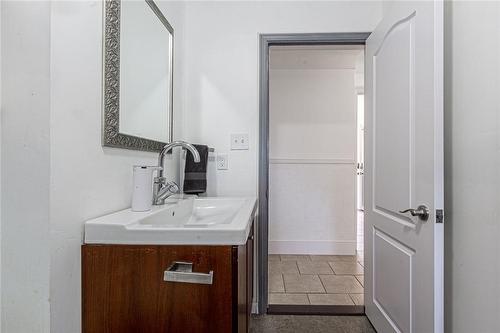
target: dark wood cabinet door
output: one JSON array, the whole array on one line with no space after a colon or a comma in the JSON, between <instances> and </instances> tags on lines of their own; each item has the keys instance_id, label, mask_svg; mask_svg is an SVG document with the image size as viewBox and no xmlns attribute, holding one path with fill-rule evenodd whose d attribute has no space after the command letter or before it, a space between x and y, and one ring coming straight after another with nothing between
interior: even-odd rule
<instances>
[{"instance_id":1,"label":"dark wood cabinet door","mask_svg":"<svg viewBox=\"0 0 500 333\"><path fill-rule=\"evenodd\" d=\"M232 307L233 301L232 246L146 246L112 245L86 245L82 246L83 333L119 333L208 332L221 333L233 331L233 320ZM214 270L213 285L168 282L163 281L164 272L174 260L192 262L194 271L207 273Z\"/></svg>"},{"instance_id":2,"label":"dark wood cabinet door","mask_svg":"<svg viewBox=\"0 0 500 333\"><path fill-rule=\"evenodd\" d=\"M247 296L247 248L246 244L238 247L237 256L237 266L238 270L237 277L237 283L238 287L237 294L237 333L245 333L248 331L247 326L247 303L248 305Z\"/></svg>"},{"instance_id":3,"label":"dark wood cabinet door","mask_svg":"<svg viewBox=\"0 0 500 333\"><path fill-rule=\"evenodd\" d=\"M254 242L253 229L252 227L247 244L247 250L246 248L247 254L247 326L249 325L250 317L252 309L253 295L253 289L254 267Z\"/></svg>"}]
</instances>

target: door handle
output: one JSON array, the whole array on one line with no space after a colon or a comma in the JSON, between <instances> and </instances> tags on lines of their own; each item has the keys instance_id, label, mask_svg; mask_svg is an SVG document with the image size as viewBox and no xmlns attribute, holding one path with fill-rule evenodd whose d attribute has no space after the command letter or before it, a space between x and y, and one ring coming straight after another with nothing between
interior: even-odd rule
<instances>
[{"instance_id":1,"label":"door handle","mask_svg":"<svg viewBox=\"0 0 500 333\"><path fill-rule=\"evenodd\" d=\"M427 206L423 205L419 205L416 209L411 208L400 211L398 212L401 213L408 213L408 212L413 216L417 216L423 221L427 221L429 216L429 210Z\"/></svg>"}]
</instances>

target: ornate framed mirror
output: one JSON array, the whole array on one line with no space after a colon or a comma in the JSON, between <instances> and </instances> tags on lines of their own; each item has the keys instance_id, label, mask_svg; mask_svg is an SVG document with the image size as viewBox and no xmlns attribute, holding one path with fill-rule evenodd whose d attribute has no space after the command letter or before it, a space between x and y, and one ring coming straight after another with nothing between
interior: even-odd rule
<instances>
[{"instance_id":1,"label":"ornate framed mirror","mask_svg":"<svg viewBox=\"0 0 500 333\"><path fill-rule=\"evenodd\" d=\"M104 77L102 142L104 146L146 151L159 151L168 142L173 141L173 54L174 30L157 6L152 0L140 1L130 1L110 0L104 2L105 27L104 32Z\"/></svg>"}]
</instances>

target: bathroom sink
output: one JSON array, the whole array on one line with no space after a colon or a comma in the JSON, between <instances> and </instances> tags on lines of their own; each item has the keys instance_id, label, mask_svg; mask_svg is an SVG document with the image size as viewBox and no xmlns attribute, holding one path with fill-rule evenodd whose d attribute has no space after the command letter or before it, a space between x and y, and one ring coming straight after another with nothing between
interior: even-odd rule
<instances>
[{"instance_id":1,"label":"bathroom sink","mask_svg":"<svg viewBox=\"0 0 500 333\"><path fill-rule=\"evenodd\" d=\"M244 204L246 199L242 198L211 198L197 199L192 198L179 201L176 205L172 205L156 213L142 219L139 223L144 226L159 227L169 226L180 227L207 227L219 224L229 224Z\"/></svg>"},{"instance_id":2,"label":"bathroom sink","mask_svg":"<svg viewBox=\"0 0 500 333\"><path fill-rule=\"evenodd\" d=\"M256 205L256 198L206 197L202 198L194 197L189 197L170 200L166 205L154 206L150 212L134 212L128 209L87 221L85 225L85 244L140 244L163 245L171 244L228 245L240 245L246 242L255 213Z\"/></svg>"}]
</instances>

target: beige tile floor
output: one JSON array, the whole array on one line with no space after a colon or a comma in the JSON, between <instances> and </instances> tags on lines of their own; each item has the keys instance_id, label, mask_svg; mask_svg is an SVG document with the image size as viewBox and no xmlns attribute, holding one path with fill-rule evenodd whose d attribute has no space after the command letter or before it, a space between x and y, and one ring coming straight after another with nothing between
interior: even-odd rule
<instances>
[{"instance_id":1,"label":"beige tile floor","mask_svg":"<svg viewBox=\"0 0 500 333\"><path fill-rule=\"evenodd\" d=\"M364 281L363 258L362 251L353 256L319 255L269 255L269 304L291 304L302 305L306 304L319 305L363 305L363 287Z\"/></svg>"}]
</instances>

